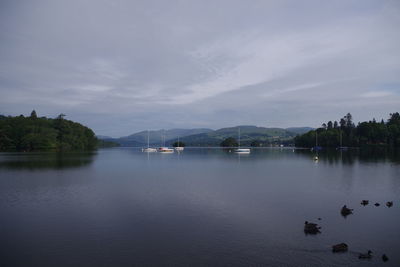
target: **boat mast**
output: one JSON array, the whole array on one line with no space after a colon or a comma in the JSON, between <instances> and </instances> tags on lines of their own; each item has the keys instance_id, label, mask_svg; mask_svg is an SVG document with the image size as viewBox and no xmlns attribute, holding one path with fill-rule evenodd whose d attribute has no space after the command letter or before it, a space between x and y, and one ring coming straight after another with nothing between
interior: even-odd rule
<instances>
[{"instance_id":1,"label":"boat mast","mask_svg":"<svg viewBox=\"0 0 400 267\"><path fill-rule=\"evenodd\" d=\"M238 129L238 145L240 149L240 126Z\"/></svg>"},{"instance_id":2,"label":"boat mast","mask_svg":"<svg viewBox=\"0 0 400 267\"><path fill-rule=\"evenodd\" d=\"M147 130L147 137L148 149L149 147L149 130Z\"/></svg>"},{"instance_id":3,"label":"boat mast","mask_svg":"<svg viewBox=\"0 0 400 267\"><path fill-rule=\"evenodd\" d=\"M165 148L165 140L166 138L165 133L165 129L163 132L163 145Z\"/></svg>"},{"instance_id":4,"label":"boat mast","mask_svg":"<svg viewBox=\"0 0 400 267\"><path fill-rule=\"evenodd\" d=\"M316 130L316 148L318 145L318 135Z\"/></svg>"}]
</instances>

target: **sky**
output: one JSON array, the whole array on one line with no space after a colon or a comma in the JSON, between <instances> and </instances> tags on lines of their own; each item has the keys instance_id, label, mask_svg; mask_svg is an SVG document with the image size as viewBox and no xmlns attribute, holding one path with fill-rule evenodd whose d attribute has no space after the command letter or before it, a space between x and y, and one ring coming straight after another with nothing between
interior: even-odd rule
<instances>
[{"instance_id":1,"label":"sky","mask_svg":"<svg viewBox=\"0 0 400 267\"><path fill-rule=\"evenodd\" d=\"M195 0L120 0L38 0L34 1L12 0L0 0L0 114L9 115L29 114L34 108L40 116L55 117L62 112L66 118L79 122L93 129L96 134L117 137L148 129L195 128L219 128L240 125L254 125L268 127L318 126L329 120L338 120L350 111L355 121L388 119L390 113L400 111L400 1L394 0L279 1Z\"/></svg>"}]
</instances>

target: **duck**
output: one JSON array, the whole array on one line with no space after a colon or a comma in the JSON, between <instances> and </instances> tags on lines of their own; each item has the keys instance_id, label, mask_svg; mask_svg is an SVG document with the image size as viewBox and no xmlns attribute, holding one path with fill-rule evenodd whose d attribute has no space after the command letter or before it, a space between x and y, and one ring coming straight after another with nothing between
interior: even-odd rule
<instances>
[{"instance_id":1,"label":"duck","mask_svg":"<svg viewBox=\"0 0 400 267\"><path fill-rule=\"evenodd\" d=\"M382 256L382 260L385 262L387 262L389 260L387 256L385 255L387 254L383 254Z\"/></svg>"},{"instance_id":2,"label":"duck","mask_svg":"<svg viewBox=\"0 0 400 267\"><path fill-rule=\"evenodd\" d=\"M380 207L380 203L375 203L374 205L378 207L379 205Z\"/></svg>"},{"instance_id":3,"label":"duck","mask_svg":"<svg viewBox=\"0 0 400 267\"><path fill-rule=\"evenodd\" d=\"M362 200L361 205L365 206L369 204L369 201L367 200Z\"/></svg>"},{"instance_id":4,"label":"duck","mask_svg":"<svg viewBox=\"0 0 400 267\"><path fill-rule=\"evenodd\" d=\"M361 259L371 259L372 257L372 252L373 251L369 250L368 251L366 254L360 253L358 258Z\"/></svg>"},{"instance_id":5,"label":"duck","mask_svg":"<svg viewBox=\"0 0 400 267\"><path fill-rule=\"evenodd\" d=\"M388 201L386 204L387 207L392 207L393 205L393 201Z\"/></svg>"},{"instance_id":6,"label":"duck","mask_svg":"<svg viewBox=\"0 0 400 267\"><path fill-rule=\"evenodd\" d=\"M348 249L348 245L345 243L340 243L332 246L332 251L336 253L337 252L347 252Z\"/></svg>"},{"instance_id":7,"label":"duck","mask_svg":"<svg viewBox=\"0 0 400 267\"><path fill-rule=\"evenodd\" d=\"M319 225L314 223L310 223L307 221L305 221L304 230L305 233L308 234L315 234L320 233L320 231L321 227L317 226Z\"/></svg>"},{"instance_id":8,"label":"duck","mask_svg":"<svg viewBox=\"0 0 400 267\"><path fill-rule=\"evenodd\" d=\"M341 210L341 212L342 216L346 216L351 214L353 213L353 209L350 209L346 207L348 206L344 205Z\"/></svg>"}]
</instances>

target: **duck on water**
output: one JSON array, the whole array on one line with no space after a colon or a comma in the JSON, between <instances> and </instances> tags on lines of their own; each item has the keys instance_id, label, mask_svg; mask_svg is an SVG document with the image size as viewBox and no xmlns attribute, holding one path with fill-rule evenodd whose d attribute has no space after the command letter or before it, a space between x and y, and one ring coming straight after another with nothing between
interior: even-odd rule
<instances>
[{"instance_id":1,"label":"duck on water","mask_svg":"<svg viewBox=\"0 0 400 267\"><path fill-rule=\"evenodd\" d=\"M305 233L308 234L316 234L320 233L320 231L321 227L317 226L319 225L314 223L310 223L307 221L305 221L304 230Z\"/></svg>"},{"instance_id":2,"label":"duck on water","mask_svg":"<svg viewBox=\"0 0 400 267\"><path fill-rule=\"evenodd\" d=\"M364 254L362 253L360 253L358 258L361 259L371 259L372 257L372 251L370 250L368 250L368 252Z\"/></svg>"},{"instance_id":3,"label":"duck on water","mask_svg":"<svg viewBox=\"0 0 400 267\"><path fill-rule=\"evenodd\" d=\"M341 210L341 215L345 217L353 213L353 209L350 209L346 207L348 206L344 205Z\"/></svg>"}]
</instances>

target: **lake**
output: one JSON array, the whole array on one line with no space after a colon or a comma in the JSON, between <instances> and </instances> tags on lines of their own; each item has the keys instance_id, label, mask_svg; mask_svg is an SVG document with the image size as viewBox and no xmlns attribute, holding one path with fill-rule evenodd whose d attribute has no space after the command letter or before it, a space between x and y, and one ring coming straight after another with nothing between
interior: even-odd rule
<instances>
[{"instance_id":1,"label":"lake","mask_svg":"<svg viewBox=\"0 0 400 267\"><path fill-rule=\"evenodd\" d=\"M143 153L137 148L110 148L91 153L0 153L0 266L383 266L400 266L400 153L356 150L320 152L318 162L313 160L314 154L307 150L296 150L284 148L253 149L250 155L239 155L215 148L188 148L180 154ZM303 230L305 220L321 225L321 234L306 236ZM343 242L349 245L348 253L332 253L331 246ZM374 257L370 260L359 260L358 253L372 250ZM355 212L347 217L341 216L340 209L345 204ZM381 257L384 252L390 260L383 264ZM395 201L391 209L384 204L388 201ZM360 203L365 198L370 204L364 207ZM374 206L375 201L381 203L379 207Z\"/></svg>"}]
</instances>

